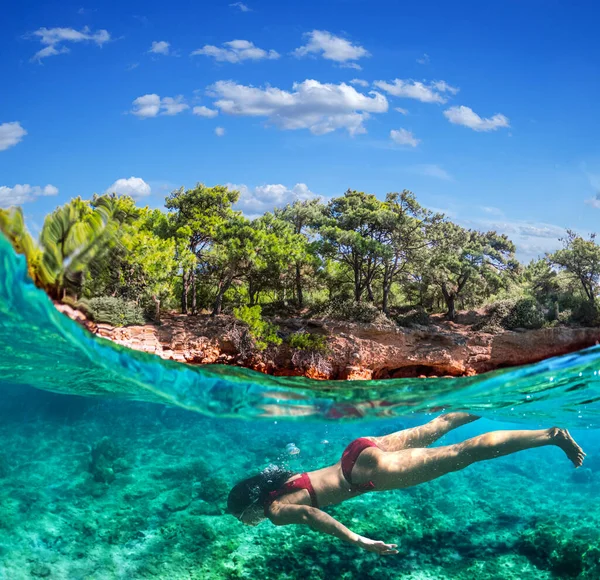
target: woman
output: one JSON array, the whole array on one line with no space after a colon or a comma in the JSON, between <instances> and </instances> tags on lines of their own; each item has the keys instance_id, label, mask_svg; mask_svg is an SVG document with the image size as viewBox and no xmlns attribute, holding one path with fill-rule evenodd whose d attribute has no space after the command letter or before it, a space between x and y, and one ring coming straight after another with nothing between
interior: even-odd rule
<instances>
[{"instance_id":1,"label":"woman","mask_svg":"<svg viewBox=\"0 0 600 580\"><path fill-rule=\"evenodd\" d=\"M495 431L478 436L457 444L433 448L426 448L454 428L478 420L477 416L459 412L439 416L425 425L401 431L382 437L362 437L351 442L343 453L341 460L334 465L299 475L277 468L267 469L257 476L241 481L230 491L227 510L245 524L255 525L266 517L275 525L303 524L378 554L397 554L396 545L370 539L356 534L321 509L326 506L338 504L368 491L383 491L406 488L435 479L447 473L460 470L476 462L495 458L527 449L549 445L560 447L577 468L582 465L585 454L567 431L556 427L544 430Z\"/></svg>"}]
</instances>

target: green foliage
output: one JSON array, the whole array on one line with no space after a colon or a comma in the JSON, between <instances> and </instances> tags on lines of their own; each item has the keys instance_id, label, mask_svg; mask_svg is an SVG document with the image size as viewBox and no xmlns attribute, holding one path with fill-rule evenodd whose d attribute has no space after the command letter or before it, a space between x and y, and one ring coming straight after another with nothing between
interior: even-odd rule
<instances>
[{"instance_id":1,"label":"green foliage","mask_svg":"<svg viewBox=\"0 0 600 580\"><path fill-rule=\"evenodd\" d=\"M562 240L564 247L548 257L551 263L555 265L563 268L574 278L580 282L586 296L591 302L595 302L600 280L600 248L595 241L595 234L591 234L588 240L586 240L571 230L567 230L567 237Z\"/></svg>"},{"instance_id":2,"label":"green foliage","mask_svg":"<svg viewBox=\"0 0 600 580\"><path fill-rule=\"evenodd\" d=\"M433 245L427 267L432 278L439 287L447 307L447 317L452 321L455 317L456 301L460 298L464 300L465 295L472 294L468 298L481 297L495 293L507 279L502 273L512 274L518 270L518 263L514 257L515 245L504 235L500 235L495 232L483 232L465 229L451 222L441 221L432 229Z\"/></svg>"},{"instance_id":3,"label":"green foliage","mask_svg":"<svg viewBox=\"0 0 600 580\"><path fill-rule=\"evenodd\" d=\"M217 316L225 308L261 305L269 315L315 315L378 325L391 324L387 312L405 312L396 318L399 325L428 324L428 313L446 311L448 319L455 319L457 309L476 308L495 300L490 317L480 328L539 328L546 317L554 323L600 324L600 315L594 305L600 286L600 250L593 235L587 240L569 231L562 249L523 268L514 259L514 245L504 234L468 230L421 207L411 191L388 193L384 201L371 194L350 189L325 205L318 199L298 201L251 220L232 208L240 194L224 186L208 187L200 183L193 189L173 191L166 200L167 212L138 207L132 198L115 194L73 199L47 216L37 244L27 232L20 209L0 210L0 229L18 251L26 256L31 277L57 301L71 295L74 304L95 297L109 296L138 304L148 318L160 319L160 312L180 304L182 313L211 310ZM266 329L256 328L257 341L263 346ZM498 299L511 299L510 304L498 305Z\"/></svg>"},{"instance_id":4,"label":"green foliage","mask_svg":"<svg viewBox=\"0 0 600 580\"><path fill-rule=\"evenodd\" d=\"M19 207L7 209L0 208L0 230L7 238L11 243L15 251L19 254L23 254L27 261L29 275L33 279L36 284L40 285L37 274L41 257L41 250L35 242L27 230L24 221L22 209Z\"/></svg>"},{"instance_id":5,"label":"green foliage","mask_svg":"<svg viewBox=\"0 0 600 580\"><path fill-rule=\"evenodd\" d=\"M536 329L542 328L546 323L546 317L542 307L535 298L531 297L516 299L507 299L496 302L487 307L487 320L473 326L473 330L480 330L484 332L498 332L504 329L513 330L517 328Z\"/></svg>"},{"instance_id":6,"label":"green foliage","mask_svg":"<svg viewBox=\"0 0 600 580\"><path fill-rule=\"evenodd\" d=\"M600 326L600 304L585 299L581 299L576 302L575 308L572 311L571 319L572 321L581 325L593 327Z\"/></svg>"},{"instance_id":7,"label":"green foliage","mask_svg":"<svg viewBox=\"0 0 600 580\"><path fill-rule=\"evenodd\" d=\"M252 307L244 306L234 309L234 315L237 320L247 325L249 333L253 340L255 347L259 350L264 350L270 345L278 345L282 343L282 339L277 335L278 327L264 320L261 315L261 307L258 305Z\"/></svg>"},{"instance_id":8,"label":"green foliage","mask_svg":"<svg viewBox=\"0 0 600 580\"><path fill-rule=\"evenodd\" d=\"M143 325L145 322L142 309L133 302L129 302L120 298L114 297L97 297L89 300L88 304L92 317L94 321L107 323L118 327L132 325Z\"/></svg>"},{"instance_id":9,"label":"green foliage","mask_svg":"<svg viewBox=\"0 0 600 580\"><path fill-rule=\"evenodd\" d=\"M503 322L504 327L508 329L522 328L531 329L538 329L543 327L546 321L544 312L540 305L535 298L527 297L516 301L514 305Z\"/></svg>"},{"instance_id":10,"label":"green foliage","mask_svg":"<svg viewBox=\"0 0 600 580\"><path fill-rule=\"evenodd\" d=\"M324 353L328 351L327 340L326 336L306 332L304 331L300 331L289 336L288 343L291 348L304 351Z\"/></svg>"},{"instance_id":11,"label":"green foliage","mask_svg":"<svg viewBox=\"0 0 600 580\"><path fill-rule=\"evenodd\" d=\"M216 240L227 223L238 216L240 212L234 212L231 207L239 198L239 192L224 186L207 187L199 182L194 189L186 190L183 187L172 192L166 199L165 206L170 212L170 234L175 238L178 254L183 259L181 264L182 274L182 289L181 302L182 312L186 313L188 308L189 294L191 289L192 312L196 311L195 294L197 269L208 271L214 270L214 264L211 264L210 256ZM228 289L228 283L225 288L220 287L218 295L219 304L218 313L223 294ZM190 254L193 258L193 263L188 258Z\"/></svg>"},{"instance_id":12,"label":"green foliage","mask_svg":"<svg viewBox=\"0 0 600 580\"><path fill-rule=\"evenodd\" d=\"M352 322L369 323L373 323L382 315L381 310L377 308L374 304L366 302L357 302L353 300L344 299L343 297L338 297L331 300L327 306L326 314L332 318Z\"/></svg>"}]
</instances>

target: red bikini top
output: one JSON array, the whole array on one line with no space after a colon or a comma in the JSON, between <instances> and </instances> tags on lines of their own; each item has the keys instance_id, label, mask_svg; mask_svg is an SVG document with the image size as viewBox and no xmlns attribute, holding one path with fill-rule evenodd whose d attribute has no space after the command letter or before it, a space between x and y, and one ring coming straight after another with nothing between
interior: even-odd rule
<instances>
[{"instance_id":1,"label":"red bikini top","mask_svg":"<svg viewBox=\"0 0 600 580\"><path fill-rule=\"evenodd\" d=\"M303 489L307 490L311 499L311 505L317 509L318 505L317 497L309 477L307 473L302 473L299 477L291 481L286 482L282 486L275 490L270 492L269 495L264 504L264 511L266 512L268 507L277 499L282 496L295 491Z\"/></svg>"}]
</instances>

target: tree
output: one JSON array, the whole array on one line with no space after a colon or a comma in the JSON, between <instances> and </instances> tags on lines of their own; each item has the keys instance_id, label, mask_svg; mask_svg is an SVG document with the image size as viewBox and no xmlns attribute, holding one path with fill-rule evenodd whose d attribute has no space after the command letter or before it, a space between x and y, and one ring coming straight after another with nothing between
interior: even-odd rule
<instances>
[{"instance_id":1,"label":"tree","mask_svg":"<svg viewBox=\"0 0 600 580\"><path fill-rule=\"evenodd\" d=\"M315 241L310 239L314 236L319 225L323 224L325 213L325 207L319 198L301 201L297 200L281 209L275 209L274 213L276 217L289 223L293 226L295 234L304 236L304 251L301 258L296 258L294 265L295 275L295 290L297 306L301 310L304 305L303 280L302 269L308 266L314 269L318 264L317 247Z\"/></svg>"},{"instance_id":2,"label":"tree","mask_svg":"<svg viewBox=\"0 0 600 580\"><path fill-rule=\"evenodd\" d=\"M571 230L567 230L567 238L560 239L565 247L548 256L550 262L564 269L581 283L585 294L587 298L591 303L595 303L598 287L600 280L600 248L595 241L596 234L591 234L588 240L583 238Z\"/></svg>"},{"instance_id":3,"label":"tree","mask_svg":"<svg viewBox=\"0 0 600 580\"><path fill-rule=\"evenodd\" d=\"M184 190L183 187L174 191L167 197L165 205L172 213L172 222L173 235L181 240L185 240L187 244L187 249L196 256L197 266L201 267L205 262L219 230L225 222L233 217L235 213L231 206L239 199L239 192L220 185L210 188L199 182L194 189ZM188 294L191 289L192 299L191 307L192 313L196 313L196 276L198 267L182 269L182 290L181 303L182 313L188 313Z\"/></svg>"},{"instance_id":4,"label":"tree","mask_svg":"<svg viewBox=\"0 0 600 580\"><path fill-rule=\"evenodd\" d=\"M7 238L11 243L16 253L25 255L27 263L29 275L38 286L42 286L37 274L41 257L41 250L27 230L24 221L22 210L20 207L13 207L9 209L4 209L0 208L0 230Z\"/></svg>"},{"instance_id":5,"label":"tree","mask_svg":"<svg viewBox=\"0 0 600 580\"><path fill-rule=\"evenodd\" d=\"M370 300L374 301L373 282L380 269L385 252L384 243L385 232L382 227L384 204L374 196L349 189L343 196L331 200L327 207L327 220L320 231L324 243L323 248L324 253L344 263L349 269L352 277L354 289L354 301L360 302L366 289Z\"/></svg>"},{"instance_id":6,"label":"tree","mask_svg":"<svg viewBox=\"0 0 600 580\"><path fill-rule=\"evenodd\" d=\"M217 286L212 315L221 315L224 295L236 280L242 280L248 271L263 264L260 254L262 247L263 236L260 231L252 227L251 222L237 213L229 220L221 224L215 233L214 244L209 256L210 269L217 281Z\"/></svg>"},{"instance_id":7,"label":"tree","mask_svg":"<svg viewBox=\"0 0 600 580\"><path fill-rule=\"evenodd\" d=\"M382 241L384 245L382 261L382 309L384 313L388 314L389 298L392 284L401 276L407 273L409 269L416 261L418 253L429 245L428 232L429 228L441 220L441 215L430 212L420 206L412 192L405 190L401 193L388 193L383 206L383 212L380 218L383 234Z\"/></svg>"},{"instance_id":8,"label":"tree","mask_svg":"<svg viewBox=\"0 0 600 580\"><path fill-rule=\"evenodd\" d=\"M515 271L519 266L514 257L515 245L504 235L500 235L493 231L484 233L478 231L465 229L458 225L447 221L440 221L433 230L433 242L428 266L435 282L439 287L447 307L447 319L454 320L456 316L456 302L463 294L469 282L486 277L497 278L505 271Z\"/></svg>"},{"instance_id":9,"label":"tree","mask_svg":"<svg viewBox=\"0 0 600 580\"><path fill-rule=\"evenodd\" d=\"M172 238L165 239L156 234L167 217L159 210L151 210L144 208L137 219L131 225L127 226L126 231L122 237L122 243L125 250L125 257L123 265L123 284L128 288L137 290L135 298L138 303L152 300L154 307L154 320L160 320L160 312L161 304L173 294L173 282L181 266L176 251L176 241ZM194 258L190 253L189 257Z\"/></svg>"},{"instance_id":10,"label":"tree","mask_svg":"<svg viewBox=\"0 0 600 580\"><path fill-rule=\"evenodd\" d=\"M286 274L294 265L307 261L307 240L303 235L295 233L291 224L278 218L273 214L267 213L251 222L251 227L256 230L255 247L258 259L252 261L249 268L244 275L247 286L251 306L257 303L259 295L264 290L278 290L285 289Z\"/></svg>"}]
</instances>

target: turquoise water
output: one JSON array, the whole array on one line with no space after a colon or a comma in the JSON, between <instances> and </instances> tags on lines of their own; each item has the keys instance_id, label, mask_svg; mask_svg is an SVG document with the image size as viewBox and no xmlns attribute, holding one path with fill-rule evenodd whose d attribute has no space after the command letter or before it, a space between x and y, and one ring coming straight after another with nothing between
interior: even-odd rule
<instances>
[{"instance_id":1,"label":"turquoise water","mask_svg":"<svg viewBox=\"0 0 600 580\"><path fill-rule=\"evenodd\" d=\"M471 378L403 380L340 383L271 377L232 367L189 367L125 349L91 335L55 310L48 298L30 283L23 260L0 238L0 578L347 578L600 578L600 550L598 488L600 481L600 351L598 347L534 365ZM568 427L589 454L583 468L575 471L557 448L538 449L480 464L409 490L364 495L328 511L359 534L399 544L400 555L382 558L297 526L273 527L268 521L249 529L223 512L228 489L237 481L275 462L301 472L336 462L348 441L360 435L379 435L426 422L444 410L470 410L485 418L448 434L439 443L453 443L482 432L502 428ZM286 449L293 442L301 452L291 456Z\"/></svg>"}]
</instances>

